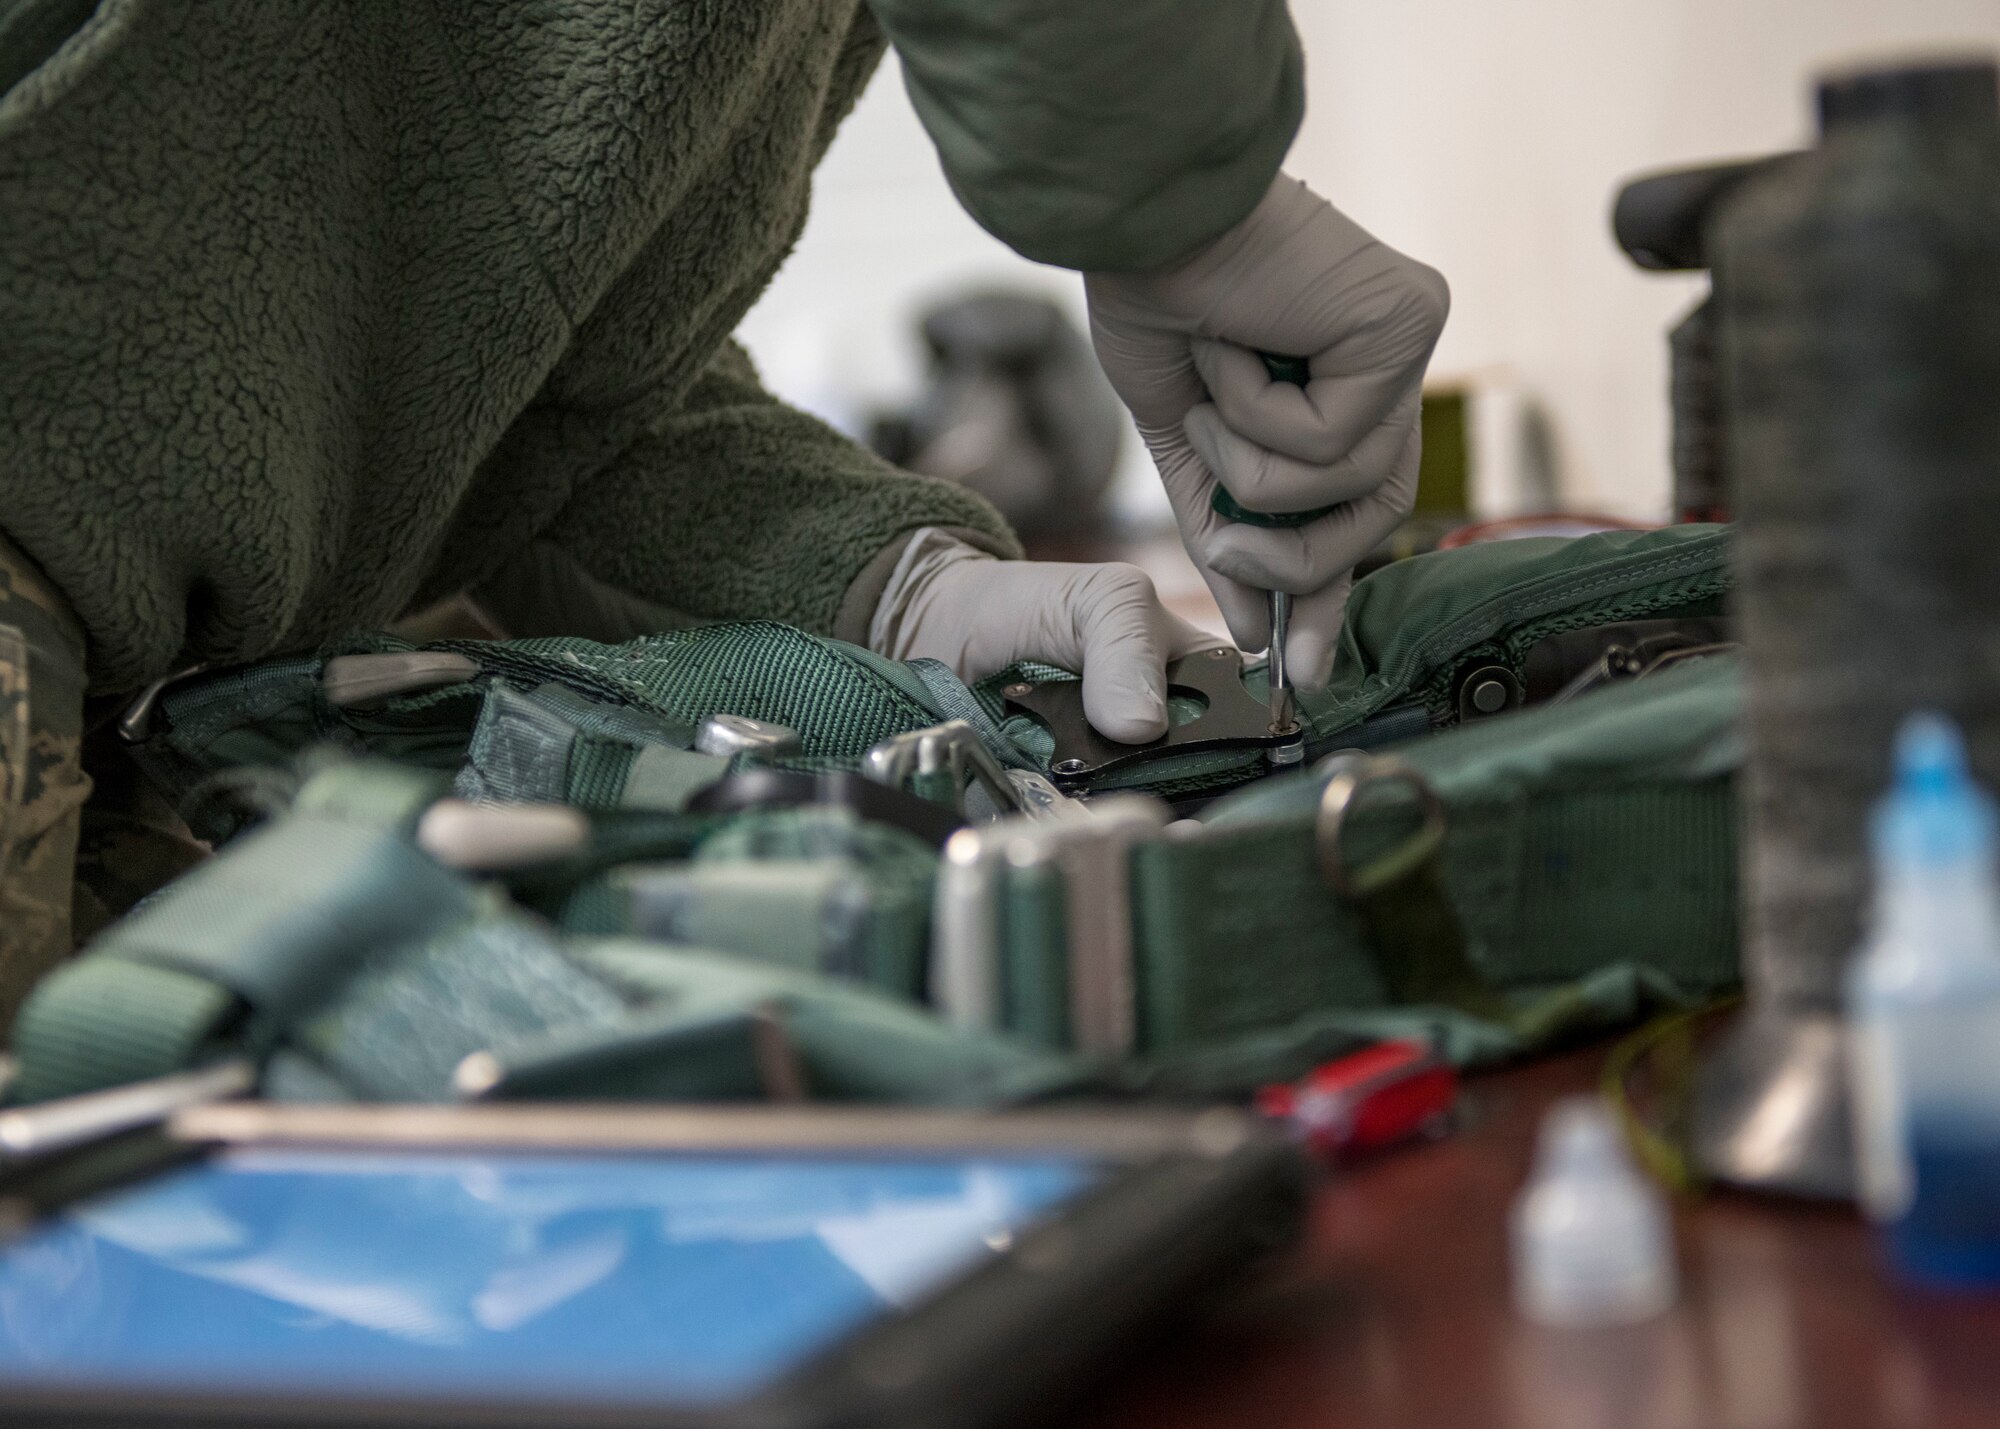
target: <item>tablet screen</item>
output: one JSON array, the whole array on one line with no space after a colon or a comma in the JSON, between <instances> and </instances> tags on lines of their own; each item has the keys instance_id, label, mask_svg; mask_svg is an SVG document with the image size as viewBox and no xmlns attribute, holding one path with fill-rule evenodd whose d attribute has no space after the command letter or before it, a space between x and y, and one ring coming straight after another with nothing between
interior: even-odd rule
<instances>
[{"instance_id":1,"label":"tablet screen","mask_svg":"<svg viewBox=\"0 0 2000 1429\"><path fill-rule=\"evenodd\" d=\"M47 1388L415 1398L698 1404L736 1397L760 1388L875 1318L909 1307L1098 1180L1102 1171L1084 1160L652 1155L407 1154L241 1149L72 1207L0 1248L0 1382Z\"/></svg>"}]
</instances>

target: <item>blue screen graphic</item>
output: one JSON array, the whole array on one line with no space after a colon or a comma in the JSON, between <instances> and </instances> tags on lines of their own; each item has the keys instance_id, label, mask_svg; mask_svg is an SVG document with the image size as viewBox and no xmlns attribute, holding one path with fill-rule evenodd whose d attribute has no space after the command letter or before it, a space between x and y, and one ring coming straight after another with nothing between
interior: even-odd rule
<instances>
[{"instance_id":1,"label":"blue screen graphic","mask_svg":"<svg viewBox=\"0 0 2000 1429\"><path fill-rule=\"evenodd\" d=\"M1089 1163L1065 1159L946 1160L667 1156L404 1155L244 1149L74 1207L0 1249L0 1383L101 1389L686 1404L730 1399L761 1387L875 1318L909 1307L1098 1179Z\"/></svg>"}]
</instances>

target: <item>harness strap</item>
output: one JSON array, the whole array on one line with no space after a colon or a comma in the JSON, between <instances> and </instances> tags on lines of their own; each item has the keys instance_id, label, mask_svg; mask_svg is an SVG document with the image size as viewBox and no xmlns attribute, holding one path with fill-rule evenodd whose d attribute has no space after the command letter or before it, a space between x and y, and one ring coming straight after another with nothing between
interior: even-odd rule
<instances>
[{"instance_id":1,"label":"harness strap","mask_svg":"<svg viewBox=\"0 0 2000 1429\"><path fill-rule=\"evenodd\" d=\"M303 812L243 837L228 855L197 867L165 894L114 926L86 956L57 971L31 997L14 1031L14 1046L24 1068L21 1096L40 1098L188 1066L202 1044L228 1032L256 1045L315 1003L349 974L358 951L420 937L467 913L472 892L389 829Z\"/></svg>"},{"instance_id":2,"label":"harness strap","mask_svg":"<svg viewBox=\"0 0 2000 1429\"><path fill-rule=\"evenodd\" d=\"M1615 963L1653 969L1692 991L1720 988L1736 980L1734 808L1726 779L1699 785L1567 791L1454 808L1441 859L1354 904L1333 891L1318 864L1311 826L1302 822L1217 831L1209 836L1150 844L1135 850L1134 881L1142 1045L1149 1055L1174 1053L1289 1024L1331 1008L1379 1009L1398 1004L1442 1006L1506 1025L1514 998L1590 976Z\"/></svg>"},{"instance_id":3,"label":"harness strap","mask_svg":"<svg viewBox=\"0 0 2000 1429\"><path fill-rule=\"evenodd\" d=\"M197 1065L206 1050L237 1022L241 1006L227 988L193 975L115 958L84 957L64 965L43 980L23 1008L13 1031L12 1046L22 1071L9 1093L17 1100L31 1102L161 1076Z\"/></svg>"}]
</instances>

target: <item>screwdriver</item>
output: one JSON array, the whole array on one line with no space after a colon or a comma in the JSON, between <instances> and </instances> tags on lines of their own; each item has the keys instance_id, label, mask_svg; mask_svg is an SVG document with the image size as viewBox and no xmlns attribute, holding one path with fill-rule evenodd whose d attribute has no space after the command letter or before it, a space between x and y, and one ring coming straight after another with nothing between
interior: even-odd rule
<instances>
[{"instance_id":1,"label":"screwdriver","mask_svg":"<svg viewBox=\"0 0 2000 1429\"><path fill-rule=\"evenodd\" d=\"M1273 590L1266 593L1271 631L1267 667L1270 701L1270 732L1274 735L1294 735L1300 732L1294 691L1287 666L1285 650L1288 636L1292 597L1288 592ZM1212 511L1226 519L1263 528L1289 529L1303 526L1328 514L1334 507L1300 512L1272 513L1252 511L1240 505L1218 481L1211 498ZM1272 382L1288 382L1303 388L1309 383L1310 375L1307 359L1260 353ZM1295 762L1303 753L1302 744L1290 760L1274 758L1275 763Z\"/></svg>"}]
</instances>

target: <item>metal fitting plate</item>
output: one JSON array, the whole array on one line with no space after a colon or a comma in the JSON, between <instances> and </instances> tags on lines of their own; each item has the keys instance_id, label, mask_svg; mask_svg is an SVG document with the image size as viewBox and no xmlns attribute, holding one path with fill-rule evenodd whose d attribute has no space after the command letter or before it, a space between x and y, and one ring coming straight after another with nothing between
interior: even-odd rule
<instances>
[{"instance_id":1,"label":"metal fitting plate","mask_svg":"<svg viewBox=\"0 0 2000 1429\"><path fill-rule=\"evenodd\" d=\"M1199 700L1205 708L1195 719L1169 729L1162 739L1134 746L1107 739L1090 725L1084 713L1081 681L1011 684L1002 691L1008 711L1027 714L1041 723L1055 739L1049 774L1059 788L1070 793L1113 771L1123 771L1168 759L1206 752L1238 750L1288 751L1303 746L1303 732L1272 733L1268 708L1243 688L1243 656L1234 649L1217 648L1187 656L1167 666L1168 696Z\"/></svg>"}]
</instances>

